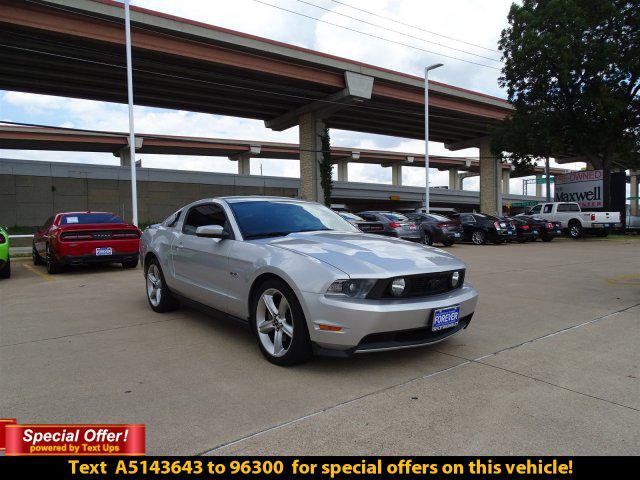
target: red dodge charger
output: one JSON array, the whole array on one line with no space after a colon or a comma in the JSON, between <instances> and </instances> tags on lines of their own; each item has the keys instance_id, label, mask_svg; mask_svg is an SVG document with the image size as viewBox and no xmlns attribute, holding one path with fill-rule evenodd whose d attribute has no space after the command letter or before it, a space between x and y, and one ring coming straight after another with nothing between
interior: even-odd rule
<instances>
[{"instance_id":1,"label":"red dodge charger","mask_svg":"<svg viewBox=\"0 0 640 480\"><path fill-rule=\"evenodd\" d=\"M49 274L57 273L66 265L73 265L95 263L121 263L124 268L135 268L138 263L141 231L135 226L127 223L119 217L111 213L101 212L71 212L60 213L49 218L41 228L35 233L33 243L33 261L35 265L45 264Z\"/></svg>"}]
</instances>

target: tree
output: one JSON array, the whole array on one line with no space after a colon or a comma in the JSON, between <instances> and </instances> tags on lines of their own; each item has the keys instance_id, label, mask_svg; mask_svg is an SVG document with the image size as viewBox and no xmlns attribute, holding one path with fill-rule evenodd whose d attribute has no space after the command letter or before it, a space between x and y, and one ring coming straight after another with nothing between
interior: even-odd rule
<instances>
[{"instance_id":1,"label":"tree","mask_svg":"<svg viewBox=\"0 0 640 480\"><path fill-rule=\"evenodd\" d=\"M523 0L522 5L513 4L508 15L509 26L502 32L499 46L505 63L498 84L507 89L508 97L514 106L514 112L493 134L493 149L498 154L512 159L517 169L527 169L534 159L549 156L584 157L597 169L602 169L604 174L605 208L609 205L608 188L611 168L640 168L640 0Z\"/></svg>"},{"instance_id":2,"label":"tree","mask_svg":"<svg viewBox=\"0 0 640 480\"><path fill-rule=\"evenodd\" d=\"M331 154L330 138L329 129L325 127L320 139L321 139L322 153L322 159L319 163L320 179L321 184L324 194L324 202L327 207L330 207L331 203L331 198L333 187L333 180L332 176L333 170L333 166Z\"/></svg>"}]
</instances>

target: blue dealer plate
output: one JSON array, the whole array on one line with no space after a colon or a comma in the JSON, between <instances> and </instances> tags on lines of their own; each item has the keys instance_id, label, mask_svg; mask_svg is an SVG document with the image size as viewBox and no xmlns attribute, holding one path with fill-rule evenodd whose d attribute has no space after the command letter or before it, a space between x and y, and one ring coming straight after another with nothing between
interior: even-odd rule
<instances>
[{"instance_id":1,"label":"blue dealer plate","mask_svg":"<svg viewBox=\"0 0 640 480\"><path fill-rule=\"evenodd\" d=\"M101 248L96 248L95 251L95 255L98 256L107 256L112 255L112 248L110 247L103 247Z\"/></svg>"},{"instance_id":2,"label":"blue dealer plate","mask_svg":"<svg viewBox=\"0 0 640 480\"><path fill-rule=\"evenodd\" d=\"M437 331L454 327L459 323L460 306L453 306L434 310L434 313L432 327L432 331Z\"/></svg>"}]
</instances>

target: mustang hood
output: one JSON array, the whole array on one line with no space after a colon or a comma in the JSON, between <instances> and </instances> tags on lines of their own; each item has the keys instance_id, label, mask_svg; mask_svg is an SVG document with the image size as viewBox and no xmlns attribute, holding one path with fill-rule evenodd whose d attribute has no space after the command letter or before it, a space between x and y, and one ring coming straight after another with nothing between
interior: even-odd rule
<instances>
[{"instance_id":1,"label":"mustang hood","mask_svg":"<svg viewBox=\"0 0 640 480\"><path fill-rule=\"evenodd\" d=\"M283 238L268 240L268 245L289 250L310 256L343 271L350 276L380 278L402 275L426 273L466 268L465 264L454 256L441 250L424 246L420 244L377 235L339 232L293 233Z\"/></svg>"}]
</instances>

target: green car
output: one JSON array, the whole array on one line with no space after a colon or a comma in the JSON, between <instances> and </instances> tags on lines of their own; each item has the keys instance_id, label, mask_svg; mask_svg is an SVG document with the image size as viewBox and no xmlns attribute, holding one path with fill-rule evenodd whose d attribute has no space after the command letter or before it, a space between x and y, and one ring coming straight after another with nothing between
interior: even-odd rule
<instances>
[{"instance_id":1,"label":"green car","mask_svg":"<svg viewBox=\"0 0 640 480\"><path fill-rule=\"evenodd\" d=\"M9 278L11 273L11 269L9 253L9 236L7 231L5 227L0 226L0 279L4 279Z\"/></svg>"}]
</instances>

